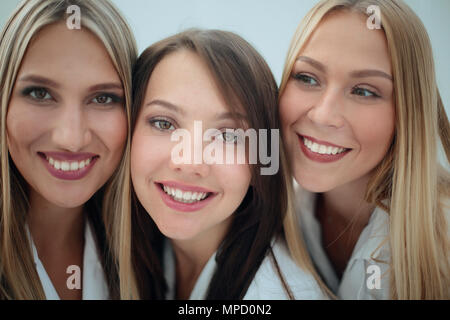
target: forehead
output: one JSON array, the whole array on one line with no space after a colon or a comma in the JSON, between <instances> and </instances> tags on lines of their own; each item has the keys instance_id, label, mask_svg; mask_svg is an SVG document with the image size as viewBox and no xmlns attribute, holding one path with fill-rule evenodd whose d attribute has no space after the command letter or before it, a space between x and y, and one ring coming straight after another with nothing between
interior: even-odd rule
<instances>
[{"instance_id":1,"label":"forehead","mask_svg":"<svg viewBox=\"0 0 450 320\"><path fill-rule=\"evenodd\" d=\"M217 86L214 78L205 62L195 53L187 50L181 50L168 55L159 62L151 74L146 91L145 103L155 99L162 99L167 100L183 109L193 116L204 118L209 116L213 116L218 113L230 111L226 101Z\"/></svg>"},{"instance_id":2,"label":"forehead","mask_svg":"<svg viewBox=\"0 0 450 320\"><path fill-rule=\"evenodd\" d=\"M63 84L70 82L93 82L88 84L94 84L100 81L105 81L120 80L112 61L103 44L96 36L85 28L80 30L71 30L66 27L65 23L57 23L45 27L36 34L30 43L23 59L19 73L36 74L34 75L45 76Z\"/></svg>"},{"instance_id":3,"label":"forehead","mask_svg":"<svg viewBox=\"0 0 450 320\"><path fill-rule=\"evenodd\" d=\"M332 66L340 66L351 67L352 69L367 68L372 68L381 69L387 72L391 72L391 66L389 53L385 35L383 29L369 29L366 24L368 16L358 12L346 11L336 11L326 15L314 31L301 53L303 55L312 57L324 63L328 63Z\"/></svg>"}]
</instances>

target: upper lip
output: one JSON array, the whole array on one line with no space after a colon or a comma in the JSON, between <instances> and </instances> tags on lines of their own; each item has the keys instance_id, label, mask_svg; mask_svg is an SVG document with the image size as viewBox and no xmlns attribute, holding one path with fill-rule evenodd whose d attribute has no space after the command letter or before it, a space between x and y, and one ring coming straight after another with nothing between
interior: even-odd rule
<instances>
[{"instance_id":1,"label":"upper lip","mask_svg":"<svg viewBox=\"0 0 450 320\"><path fill-rule=\"evenodd\" d=\"M202 187L189 185L180 182L172 181L156 181L156 183L162 184L165 186L166 186L178 189L185 191L197 192L210 193L214 193L214 191Z\"/></svg>"},{"instance_id":2,"label":"upper lip","mask_svg":"<svg viewBox=\"0 0 450 320\"><path fill-rule=\"evenodd\" d=\"M99 155L97 155L97 154L85 152L81 153L61 152L53 152L51 151L47 152L42 151L38 153L40 153L55 160L66 161L79 161L89 159Z\"/></svg>"},{"instance_id":3,"label":"upper lip","mask_svg":"<svg viewBox=\"0 0 450 320\"><path fill-rule=\"evenodd\" d=\"M328 146L340 148L348 149L350 149L343 146L338 145L325 141L321 140L308 136L299 134L299 136L303 137L318 144Z\"/></svg>"}]
</instances>

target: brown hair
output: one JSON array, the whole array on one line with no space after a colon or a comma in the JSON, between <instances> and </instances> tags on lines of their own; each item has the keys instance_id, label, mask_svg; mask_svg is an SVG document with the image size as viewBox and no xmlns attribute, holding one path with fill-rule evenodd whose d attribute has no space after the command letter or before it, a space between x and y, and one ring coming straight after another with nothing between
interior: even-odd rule
<instances>
[{"instance_id":1,"label":"brown hair","mask_svg":"<svg viewBox=\"0 0 450 320\"><path fill-rule=\"evenodd\" d=\"M134 69L133 82L133 91L132 126L134 125L144 101L146 89L153 70L162 59L172 53L182 50L188 50L198 55L208 67L220 92L233 114L239 108L245 111L248 127L256 129L279 129L277 85L269 68L264 60L250 44L237 35L230 32L214 30L188 30L153 44L142 53ZM280 168L277 173L271 176L260 175L261 164L251 165L252 175L251 185L242 203L233 215L233 221L216 255L217 269L210 283L206 299L242 299L263 260L271 252L271 242L274 237L282 232L282 224L287 208L286 163L281 142L267 140L267 151L272 143L278 143L280 147ZM132 191L131 236L132 259L135 269L135 278L140 280L137 284L123 284L121 288L125 295L132 293L134 287L140 298L164 298L166 289L161 261L163 236L138 201ZM290 291L279 272L279 274L289 296Z\"/></svg>"}]
</instances>

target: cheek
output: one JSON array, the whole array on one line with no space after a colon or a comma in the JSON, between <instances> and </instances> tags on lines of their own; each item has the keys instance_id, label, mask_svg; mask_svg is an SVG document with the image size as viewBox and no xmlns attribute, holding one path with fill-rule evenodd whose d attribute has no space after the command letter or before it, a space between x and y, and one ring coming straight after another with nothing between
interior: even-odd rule
<instances>
[{"instance_id":1,"label":"cheek","mask_svg":"<svg viewBox=\"0 0 450 320\"><path fill-rule=\"evenodd\" d=\"M316 95L313 93L306 93L301 91L300 89L296 88L295 83L289 82L286 86L285 90L280 100L280 116L282 124L283 130L289 130L289 126L298 122L307 113L309 106L313 106Z\"/></svg>"},{"instance_id":2,"label":"cheek","mask_svg":"<svg viewBox=\"0 0 450 320\"><path fill-rule=\"evenodd\" d=\"M146 134L140 127L136 127L132 140L131 151L131 171L133 178L145 178L149 175L152 175L160 165L166 163L170 158L171 145L165 138Z\"/></svg>"},{"instance_id":3,"label":"cheek","mask_svg":"<svg viewBox=\"0 0 450 320\"><path fill-rule=\"evenodd\" d=\"M219 184L223 189L226 196L230 204L233 203L239 205L247 192L250 185L251 178L251 174L250 169L248 165L217 165L215 168L215 175L219 180Z\"/></svg>"},{"instance_id":4,"label":"cheek","mask_svg":"<svg viewBox=\"0 0 450 320\"><path fill-rule=\"evenodd\" d=\"M353 129L357 140L360 145L361 151L367 154L372 158L377 158L380 160L386 153L392 141L395 127L394 110L393 106L387 106L379 108L375 105L374 108L365 112L360 112L358 117L357 115L352 122L354 123Z\"/></svg>"},{"instance_id":5,"label":"cheek","mask_svg":"<svg viewBox=\"0 0 450 320\"><path fill-rule=\"evenodd\" d=\"M6 130L8 147L13 157L15 153L20 152L20 149L28 146L38 137L50 129L45 126L48 122L42 115L46 112L34 112L28 108L28 113L22 105L14 103L12 99L6 118Z\"/></svg>"},{"instance_id":6,"label":"cheek","mask_svg":"<svg viewBox=\"0 0 450 320\"><path fill-rule=\"evenodd\" d=\"M103 112L99 112L95 114L95 116L91 118L92 122L92 127L96 133L101 139L110 151L117 153L118 156L120 156L124 147L126 141L127 133L127 120L125 111L122 109L117 109L107 113Z\"/></svg>"}]
</instances>

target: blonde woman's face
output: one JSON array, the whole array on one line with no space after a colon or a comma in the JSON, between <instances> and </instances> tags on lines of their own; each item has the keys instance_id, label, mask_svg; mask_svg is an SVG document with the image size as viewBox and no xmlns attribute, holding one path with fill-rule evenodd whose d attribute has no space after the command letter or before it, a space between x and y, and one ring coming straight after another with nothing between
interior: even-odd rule
<instances>
[{"instance_id":1,"label":"blonde woman's face","mask_svg":"<svg viewBox=\"0 0 450 320\"><path fill-rule=\"evenodd\" d=\"M11 97L6 118L8 147L12 160L30 187L31 196L35 196L59 207L72 208L82 205L111 177L121 158L126 139L127 129L127 121L124 105L124 94L121 81L102 43L91 33L85 29L69 31L63 23L48 26L38 33L30 44L22 62Z\"/></svg>"},{"instance_id":2,"label":"blonde woman's face","mask_svg":"<svg viewBox=\"0 0 450 320\"><path fill-rule=\"evenodd\" d=\"M394 107L392 74L389 54L384 33L380 30L371 30L366 27L366 16L357 13L339 12L327 16L317 28L295 62L289 79L280 100L280 110L284 135L284 141L290 153L296 181L306 189L313 192L325 192L346 184L366 178L385 156L392 142L394 131Z\"/></svg>"}]
</instances>

